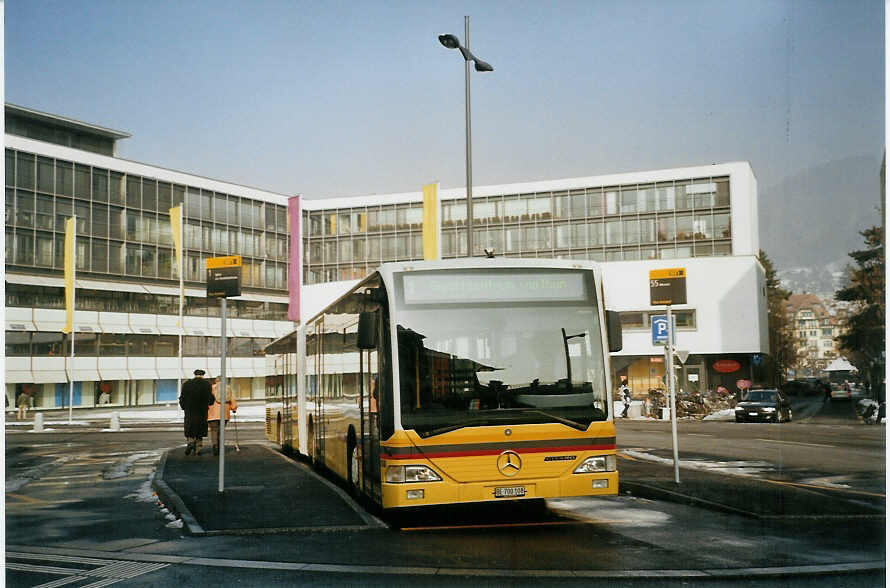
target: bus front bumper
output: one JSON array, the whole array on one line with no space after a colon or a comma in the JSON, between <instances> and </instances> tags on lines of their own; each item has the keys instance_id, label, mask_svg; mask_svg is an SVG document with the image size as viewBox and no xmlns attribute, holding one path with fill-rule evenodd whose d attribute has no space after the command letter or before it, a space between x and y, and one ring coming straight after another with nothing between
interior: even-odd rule
<instances>
[{"instance_id":1,"label":"bus front bumper","mask_svg":"<svg viewBox=\"0 0 890 588\"><path fill-rule=\"evenodd\" d=\"M593 473L572 474L557 478L537 479L513 479L491 480L482 482L460 483L447 480L433 482L411 483L392 483L382 482L383 508L391 508L481 502L527 499L560 498L587 496L601 496L618 495L618 471Z\"/></svg>"}]
</instances>

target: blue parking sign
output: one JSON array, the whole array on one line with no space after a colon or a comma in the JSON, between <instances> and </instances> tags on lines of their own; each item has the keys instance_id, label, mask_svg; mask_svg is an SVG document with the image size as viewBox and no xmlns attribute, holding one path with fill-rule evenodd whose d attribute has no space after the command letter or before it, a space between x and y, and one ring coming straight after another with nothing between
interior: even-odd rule
<instances>
[{"instance_id":1,"label":"blue parking sign","mask_svg":"<svg viewBox=\"0 0 890 588\"><path fill-rule=\"evenodd\" d=\"M650 318L652 329L652 345L665 345L668 337L668 328L667 315L652 315ZM676 318L672 316L674 324L673 341L676 344Z\"/></svg>"}]
</instances>

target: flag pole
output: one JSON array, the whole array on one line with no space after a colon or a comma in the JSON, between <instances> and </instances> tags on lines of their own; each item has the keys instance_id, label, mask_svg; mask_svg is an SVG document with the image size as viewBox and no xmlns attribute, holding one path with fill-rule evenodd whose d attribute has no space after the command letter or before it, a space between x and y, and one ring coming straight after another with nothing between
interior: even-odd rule
<instances>
[{"instance_id":1,"label":"flag pole","mask_svg":"<svg viewBox=\"0 0 890 588\"><path fill-rule=\"evenodd\" d=\"M74 350L75 334L76 328L75 324L76 292L76 215L73 216L72 237L72 255L73 259L72 264L71 297L72 321L70 335L71 341L69 375L69 425L73 424L73 377L74 359L75 355Z\"/></svg>"},{"instance_id":2,"label":"flag pole","mask_svg":"<svg viewBox=\"0 0 890 588\"><path fill-rule=\"evenodd\" d=\"M181 396L181 391L183 368L183 355L182 351L184 327L183 313L184 297L184 272L183 261L184 253L183 228L184 222L182 204L180 204L178 213L179 219L179 245L178 258L179 280L179 338L178 345L179 365L177 382L178 392Z\"/></svg>"}]
</instances>

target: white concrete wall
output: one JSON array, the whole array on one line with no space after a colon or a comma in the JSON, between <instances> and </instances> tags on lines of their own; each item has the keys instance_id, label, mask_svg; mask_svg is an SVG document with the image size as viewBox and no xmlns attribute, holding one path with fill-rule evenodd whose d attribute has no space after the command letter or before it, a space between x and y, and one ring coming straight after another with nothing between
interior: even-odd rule
<instances>
[{"instance_id":1,"label":"white concrete wall","mask_svg":"<svg viewBox=\"0 0 890 588\"><path fill-rule=\"evenodd\" d=\"M695 329L678 329L676 339L678 348L694 354L741 353L769 353L764 271L754 256L734 257L695 258L653 261L611 262L603 264L606 309L620 311L643 311L664 310L665 306L651 307L648 273L650 269L681 267L687 270L687 305L674 305L673 310L694 309L696 316ZM623 334L624 349L615 355L657 355L662 349L651 344L651 328L626 330Z\"/></svg>"},{"instance_id":2,"label":"white concrete wall","mask_svg":"<svg viewBox=\"0 0 890 588\"><path fill-rule=\"evenodd\" d=\"M645 261L610 262L602 264L606 309L620 311L660 311L666 308L650 306L648 271L652 269L684 267L687 274L687 304L674 306L674 310L695 309L696 325L694 329L678 329L677 347L693 354L769 353L764 270L754 256L732 256ZM313 309L314 314L347 291L357 282L350 281L323 284L303 287L303 309ZM625 330L623 334L624 349L615 355L656 355L662 353L662 348L651 344L651 327L643 329Z\"/></svg>"}]
</instances>

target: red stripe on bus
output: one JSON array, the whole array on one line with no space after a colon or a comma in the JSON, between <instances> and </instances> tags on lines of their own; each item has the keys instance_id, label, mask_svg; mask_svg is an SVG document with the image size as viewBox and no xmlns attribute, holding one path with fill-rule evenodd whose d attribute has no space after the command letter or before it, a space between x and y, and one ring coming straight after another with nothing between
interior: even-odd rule
<instances>
[{"instance_id":1,"label":"red stripe on bus","mask_svg":"<svg viewBox=\"0 0 890 588\"><path fill-rule=\"evenodd\" d=\"M408 454L389 454L381 453L380 458L390 460L402 460L407 459L430 458L463 457L473 456L496 455L500 455L505 450L499 449L491 450L478 450L456 451L429 453L420 452ZM612 450L616 449L616 445L587 445L583 446L554 447L532 448L524 448L511 450L519 454L526 453L555 453L576 451L579 452L595 450Z\"/></svg>"}]
</instances>

